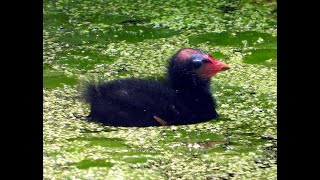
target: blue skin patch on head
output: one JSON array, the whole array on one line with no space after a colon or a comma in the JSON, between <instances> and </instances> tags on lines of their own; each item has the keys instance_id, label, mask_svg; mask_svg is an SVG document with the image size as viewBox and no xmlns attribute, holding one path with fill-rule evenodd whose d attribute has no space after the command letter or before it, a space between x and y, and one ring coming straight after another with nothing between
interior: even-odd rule
<instances>
[{"instance_id":1,"label":"blue skin patch on head","mask_svg":"<svg viewBox=\"0 0 320 180\"><path fill-rule=\"evenodd\" d=\"M199 59L199 60L203 59L203 55L199 54L193 54L191 57L191 59Z\"/></svg>"}]
</instances>

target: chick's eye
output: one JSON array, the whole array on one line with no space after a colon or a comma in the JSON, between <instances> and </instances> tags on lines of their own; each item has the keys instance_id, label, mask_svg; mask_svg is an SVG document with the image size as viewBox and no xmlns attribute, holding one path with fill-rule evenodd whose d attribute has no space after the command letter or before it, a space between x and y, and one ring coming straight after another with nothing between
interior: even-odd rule
<instances>
[{"instance_id":1,"label":"chick's eye","mask_svg":"<svg viewBox=\"0 0 320 180\"><path fill-rule=\"evenodd\" d=\"M192 63L194 68L198 68L203 64L202 60L196 59L192 61Z\"/></svg>"}]
</instances>

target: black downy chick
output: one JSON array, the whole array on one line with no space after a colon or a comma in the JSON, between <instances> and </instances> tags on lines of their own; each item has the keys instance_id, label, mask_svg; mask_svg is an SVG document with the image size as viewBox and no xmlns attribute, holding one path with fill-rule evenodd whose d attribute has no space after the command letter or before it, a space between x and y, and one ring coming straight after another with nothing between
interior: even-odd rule
<instances>
[{"instance_id":1,"label":"black downy chick","mask_svg":"<svg viewBox=\"0 0 320 180\"><path fill-rule=\"evenodd\" d=\"M99 122L109 126L140 127L168 125L179 125L192 124L209 121L219 116L215 109L216 105L209 89L210 83L210 78L218 72L229 69L228 65L215 59L203 50L192 48L185 48L178 51L170 60L168 68L168 76L164 81L156 80L138 79L134 78L117 80L96 84L89 84L83 93L84 100L91 105L91 111L87 118L90 121Z\"/></svg>"}]
</instances>

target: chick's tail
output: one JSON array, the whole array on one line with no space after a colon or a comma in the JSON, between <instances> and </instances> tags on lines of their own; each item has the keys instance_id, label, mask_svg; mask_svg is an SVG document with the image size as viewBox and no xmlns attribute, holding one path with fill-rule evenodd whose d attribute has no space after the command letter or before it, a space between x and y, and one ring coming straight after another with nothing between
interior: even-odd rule
<instances>
[{"instance_id":1,"label":"chick's tail","mask_svg":"<svg viewBox=\"0 0 320 180\"><path fill-rule=\"evenodd\" d=\"M98 95L99 97L99 92L96 85L94 84L87 84L82 92L82 97L84 101L90 104L93 104L98 98L99 100Z\"/></svg>"}]
</instances>

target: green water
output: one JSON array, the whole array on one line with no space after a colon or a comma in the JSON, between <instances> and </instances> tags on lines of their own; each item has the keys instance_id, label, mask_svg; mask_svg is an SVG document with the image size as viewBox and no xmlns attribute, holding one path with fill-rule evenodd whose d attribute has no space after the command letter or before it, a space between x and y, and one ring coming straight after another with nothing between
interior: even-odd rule
<instances>
[{"instance_id":1,"label":"green water","mask_svg":"<svg viewBox=\"0 0 320 180\"><path fill-rule=\"evenodd\" d=\"M96 160L84 160L77 163L73 164L74 165L78 168L81 169L87 169L91 167L109 167L109 168L113 166L113 164L109 162L107 162L103 159L100 159Z\"/></svg>"},{"instance_id":2,"label":"green water","mask_svg":"<svg viewBox=\"0 0 320 180\"><path fill-rule=\"evenodd\" d=\"M195 45L199 44L200 43L207 43L213 46L224 46L241 47L245 45L248 46L254 46L260 48L265 48L267 47L276 48L277 43L276 38L271 35L266 33L262 33L251 31L246 31L244 32L230 32L212 33L208 33L192 36L189 38L190 44ZM263 38L263 42L260 43L258 42L259 38ZM245 42L242 41L246 41L246 43Z\"/></svg>"},{"instance_id":3,"label":"green water","mask_svg":"<svg viewBox=\"0 0 320 180\"><path fill-rule=\"evenodd\" d=\"M55 71L44 69L43 76L43 86L46 88L51 88L62 87L65 85L73 85L77 84L77 80L75 76L73 75L70 76L65 74L63 71Z\"/></svg>"},{"instance_id":4,"label":"green water","mask_svg":"<svg viewBox=\"0 0 320 180\"><path fill-rule=\"evenodd\" d=\"M255 64L262 64L272 66L276 66L277 60L277 50L275 49L255 49L257 50L248 51L252 54L246 56L244 59L245 64L246 63Z\"/></svg>"}]
</instances>

